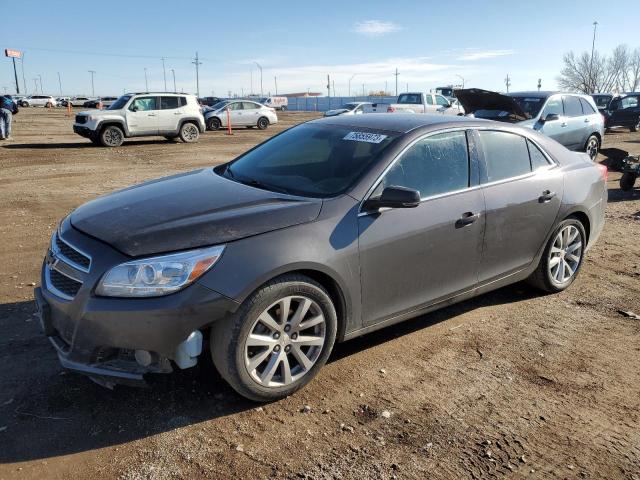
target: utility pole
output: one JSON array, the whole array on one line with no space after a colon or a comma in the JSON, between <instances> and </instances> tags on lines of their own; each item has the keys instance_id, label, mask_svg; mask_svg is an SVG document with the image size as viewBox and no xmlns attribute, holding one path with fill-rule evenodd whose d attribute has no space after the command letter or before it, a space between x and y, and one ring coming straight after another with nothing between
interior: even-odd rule
<instances>
[{"instance_id":1,"label":"utility pole","mask_svg":"<svg viewBox=\"0 0 640 480\"><path fill-rule=\"evenodd\" d=\"M327 95L330 99L331 95L331 85L330 76L331 75L327 74L327 86L326 84L327 91Z\"/></svg>"},{"instance_id":2,"label":"utility pole","mask_svg":"<svg viewBox=\"0 0 640 480\"><path fill-rule=\"evenodd\" d=\"M263 70L261 66L258 62L254 62L258 67L260 71L260 90L261 98L263 95Z\"/></svg>"},{"instance_id":3,"label":"utility pole","mask_svg":"<svg viewBox=\"0 0 640 480\"><path fill-rule=\"evenodd\" d=\"M363 82L362 87L362 95L364 98L365 94L365 85Z\"/></svg>"},{"instance_id":4,"label":"utility pole","mask_svg":"<svg viewBox=\"0 0 640 480\"><path fill-rule=\"evenodd\" d=\"M43 85L42 78L41 74L38 74L39 81L40 87L40 93L43 94Z\"/></svg>"},{"instance_id":5,"label":"utility pole","mask_svg":"<svg viewBox=\"0 0 640 480\"><path fill-rule=\"evenodd\" d=\"M172 68L171 70L173 77L174 92L177 92L176 83L175 74L175 70Z\"/></svg>"},{"instance_id":6,"label":"utility pole","mask_svg":"<svg viewBox=\"0 0 640 480\"><path fill-rule=\"evenodd\" d=\"M541 89L542 84L542 80L540 77L538 80L537 87L538 93Z\"/></svg>"},{"instance_id":7,"label":"utility pole","mask_svg":"<svg viewBox=\"0 0 640 480\"><path fill-rule=\"evenodd\" d=\"M336 97L335 88L335 80L332 80L333 98L334 97Z\"/></svg>"},{"instance_id":8,"label":"utility pole","mask_svg":"<svg viewBox=\"0 0 640 480\"><path fill-rule=\"evenodd\" d=\"M24 55L25 57L24 51L21 57L21 66L23 81L24 92L25 94L27 93L27 89L25 73L24 68Z\"/></svg>"},{"instance_id":9,"label":"utility pole","mask_svg":"<svg viewBox=\"0 0 640 480\"><path fill-rule=\"evenodd\" d=\"M350 98L351 94L351 82L353 79L357 74L357 72L350 77L348 84L348 95Z\"/></svg>"},{"instance_id":10,"label":"utility pole","mask_svg":"<svg viewBox=\"0 0 640 480\"><path fill-rule=\"evenodd\" d=\"M63 94L62 89L61 79L60 72L57 72L59 83L60 96L62 97Z\"/></svg>"},{"instance_id":11,"label":"utility pole","mask_svg":"<svg viewBox=\"0 0 640 480\"><path fill-rule=\"evenodd\" d=\"M253 71L251 66L250 73L250 89L249 96L251 96L253 92Z\"/></svg>"},{"instance_id":12,"label":"utility pole","mask_svg":"<svg viewBox=\"0 0 640 480\"><path fill-rule=\"evenodd\" d=\"M509 88L511 84L511 81L508 73L505 79L506 90L508 94L509 92Z\"/></svg>"},{"instance_id":13,"label":"utility pole","mask_svg":"<svg viewBox=\"0 0 640 480\"><path fill-rule=\"evenodd\" d=\"M92 70L87 71L91 74L91 80L92 96L95 96L94 83L94 75L96 72Z\"/></svg>"},{"instance_id":14,"label":"utility pole","mask_svg":"<svg viewBox=\"0 0 640 480\"><path fill-rule=\"evenodd\" d=\"M162 62L163 70L164 88L165 93L167 90L166 74L165 63L165 58L163 57L161 58Z\"/></svg>"},{"instance_id":15,"label":"utility pole","mask_svg":"<svg viewBox=\"0 0 640 480\"><path fill-rule=\"evenodd\" d=\"M196 81L197 91L197 95L198 99L200 97L199 92L199 66L203 63L199 61L198 52L196 52L195 59L192 63L195 65L196 71Z\"/></svg>"},{"instance_id":16,"label":"utility pole","mask_svg":"<svg viewBox=\"0 0 640 480\"><path fill-rule=\"evenodd\" d=\"M277 78L278 77L274 76L275 88L275 94L277 97L278 93Z\"/></svg>"},{"instance_id":17,"label":"utility pole","mask_svg":"<svg viewBox=\"0 0 640 480\"><path fill-rule=\"evenodd\" d=\"M398 79L399 73L397 68L396 68L394 76L395 76L395 94L397 97L398 93Z\"/></svg>"},{"instance_id":18,"label":"utility pole","mask_svg":"<svg viewBox=\"0 0 640 480\"><path fill-rule=\"evenodd\" d=\"M590 63L589 72L589 80L591 84L589 87L590 92L595 94L595 80L593 74L593 61L595 46L596 31L598 23L597 21L593 21L593 32L592 47Z\"/></svg>"},{"instance_id":19,"label":"utility pole","mask_svg":"<svg viewBox=\"0 0 640 480\"><path fill-rule=\"evenodd\" d=\"M145 92L147 92L149 91L148 84L147 69L148 68L144 67L145 81Z\"/></svg>"}]
</instances>

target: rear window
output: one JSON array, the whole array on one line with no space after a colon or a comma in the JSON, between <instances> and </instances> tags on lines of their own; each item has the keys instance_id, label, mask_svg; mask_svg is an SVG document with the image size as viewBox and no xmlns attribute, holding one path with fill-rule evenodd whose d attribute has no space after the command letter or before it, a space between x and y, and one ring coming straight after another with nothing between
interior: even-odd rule
<instances>
[{"instance_id":1,"label":"rear window","mask_svg":"<svg viewBox=\"0 0 640 480\"><path fill-rule=\"evenodd\" d=\"M179 97L173 96L166 96L168 97L163 96L162 98L161 96L161 109L174 109L179 108L180 104Z\"/></svg>"},{"instance_id":2,"label":"rear window","mask_svg":"<svg viewBox=\"0 0 640 480\"><path fill-rule=\"evenodd\" d=\"M537 169L549 166L549 163L547 159L540 149L531 141L527 140L527 143L529 151L531 163L531 167L533 171L536 171Z\"/></svg>"},{"instance_id":3,"label":"rear window","mask_svg":"<svg viewBox=\"0 0 640 480\"><path fill-rule=\"evenodd\" d=\"M479 132L480 141L484 154L486 166L485 183L497 181L514 177L531 172L531 167L528 150L525 138L518 135L506 132L481 130Z\"/></svg>"},{"instance_id":4,"label":"rear window","mask_svg":"<svg viewBox=\"0 0 640 480\"><path fill-rule=\"evenodd\" d=\"M594 114L596 113L594 109L589 102L582 98L579 98L582 107L583 113L586 115Z\"/></svg>"},{"instance_id":5,"label":"rear window","mask_svg":"<svg viewBox=\"0 0 640 480\"><path fill-rule=\"evenodd\" d=\"M397 104L418 104L422 103L421 100L421 95L419 94L401 94L398 98Z\"/></svg>"}]
</instances>

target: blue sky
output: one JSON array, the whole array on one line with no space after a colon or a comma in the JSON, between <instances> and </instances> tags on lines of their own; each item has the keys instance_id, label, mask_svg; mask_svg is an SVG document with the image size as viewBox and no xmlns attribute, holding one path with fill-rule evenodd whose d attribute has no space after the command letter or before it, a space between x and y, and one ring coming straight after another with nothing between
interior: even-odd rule
<instances>
[{"instance_id":1,"label":"blue sky","mask_svg":"<svg viewBox=\"0 0 640 480\"><path fill-rule=\"evenodd\" d=\"M275 94L275 76L279 93L312 90L326 93L326 75L330 73L337 95L347 95L351 77L351 93L384 89L395 91L394 69L399 68L399 90L427 91L435 86L460 83L463 76L467 86L504 91L504 76L511 76L511 90L536 89L537 79L542 78L543 89L555 89L563 52L590 50L594 20L599 21L595 49L608 54L618 43L640 48L636 15L624 15L625 11L637 11L637 2L619 0L613 8L603 8L602 2L576 1L410 1L313 2L287 1L266 2L160 1L61 2L0 0L3 22L0 32L1 47L25 51L24 68L28 93L34 93L34 78L41 76L44 93L59 95L58 75L60 71L63 94L91 94L90 70L95 70L95 95L113 95L145 89L145 67L150 90L164 90L161 56L165 58L168 89L173 90L172 67L175 71L177 90L196 91L195 67L190 63L197 50L201 58L200 94L226 96L230 92L239 94L260 93L260 74L255 62L263 67L263 93ZM11 60L3 57L0 72L0 87L6 87L11 94L15 88ZM23 76L18 62L21 88Z\"/></svg>"}]
</instances>

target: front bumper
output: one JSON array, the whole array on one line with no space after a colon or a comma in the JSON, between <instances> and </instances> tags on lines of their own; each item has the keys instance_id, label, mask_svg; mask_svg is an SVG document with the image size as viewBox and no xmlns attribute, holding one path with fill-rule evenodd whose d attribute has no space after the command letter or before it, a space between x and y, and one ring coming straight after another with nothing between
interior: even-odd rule
<instances>
[{"instance_id":1,"label":"front bumper","mask_svg":"<svg viewBox=\"0 0 640 480\"><path fill-rule=\"evenodd\" d=\"M94 131L87 127L74 124L73 127L73 132L77 134L82 136L86 138L91 138L95 133Z\"/></svg>"},{"instance_id":2,"label":"front bumper","mask_svg":"<svg viewBox=\"0 0 640 480\"><path fill-rule=\"evenodd\" d=\"M195 331L204 330L214 322L231 314L239 307L236 302L202 285L196 283L179 292L162 297L146 298L117 298L97 297L93 292L96 283L108 269L128 258L104 244L77 231L66 220L61 227L61 238L92 256L90 271L83 276L77 275L83 284L72 298L63 298L50 283L51 258L42 265L42 286L35 289L34 294L41 326L55 348L60 362L63 367L89 376L103 384L134 384L142 382L146 373L167 373L172 371L172 362L178 354L178 348ZM135 351L147 351L152 361L141 364L136 360Z\"/></svg>"}]
</instances>

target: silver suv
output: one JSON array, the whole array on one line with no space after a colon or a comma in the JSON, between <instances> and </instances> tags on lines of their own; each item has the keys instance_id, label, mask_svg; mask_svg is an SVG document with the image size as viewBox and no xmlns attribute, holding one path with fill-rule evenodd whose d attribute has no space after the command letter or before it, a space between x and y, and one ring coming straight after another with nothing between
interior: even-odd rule
<instances>
[{"instance_id":1,"label":"silver suv","mask_svg":"<svg viewBox=\"0 0 640 480\"><path fill-rule=\"evenodd\" d=\"M106 110L96 110L81 112L76 116L73 128L74 132L82 136L90 139L93 143L109 147L121 146L125 138L144 136L163 136L169 140L173 140L179 137L183 142L189 143L196 142L199 138L200 133L205 132L205 121L195 95L171 93L145 93L128 93L120 97Z\"/></svg>"}]
</instances>

